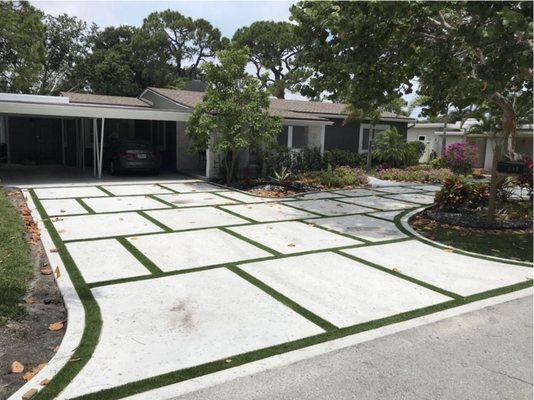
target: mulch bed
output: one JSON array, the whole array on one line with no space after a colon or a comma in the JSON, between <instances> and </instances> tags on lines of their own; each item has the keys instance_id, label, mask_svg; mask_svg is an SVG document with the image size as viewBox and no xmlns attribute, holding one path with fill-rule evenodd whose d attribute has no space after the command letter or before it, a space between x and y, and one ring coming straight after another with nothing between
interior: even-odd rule
<instances>
[{"instance_id":1,"label":"mulch bed","mask_svg":"<svg viewBox=\"0 0 534 400\"><path fill-rule=\"evenodd\" d=\"M26 226L26 232L25 236L30 246L29 262L33 270L33 276L28 283L28 291L24 300L25 315L18 319L10 320L4 325L0 327L0 399L6 399L43 367L54 355L62 340L66 327L67 313L58 288L56 284L43 247L40 238L39 232L32 218L20 190L7 190L8 197L12 204L20 210ZM19 373L11 373L11 366L15 361L21 363L25 369ZM58 325L49 326L60 321L62 327L56 331Z\"/></svg>"},{"instance_id":2,"label":"mulch bed","mask_svg":"<svg viewBox=\"0 0 534 400\"><path fill-rule=\"evenodd\" d=\"M467 212L447 212L435 209L430 209L423 212L421 215L427 218L440 223L453 226L485 230L523 230L532 228L532 220L510 220L498 219L494 222L488 222L485 215L486 214L466 211Z\"/></svg>"},{"instance_id":3,"label":"mulch bed","mask_svg":"<svg viewBox=\"0 0 534 400\"><path fill-rule=\"evenodd\" d=\"M281 183L277 183L261 181L254 182L239 182L231 186L237 189L249 192L254 195L266 197L286 197L308 192L311 192L321 190L321 188L300 183L301 182Z\"/></svg>"}]
</instances>

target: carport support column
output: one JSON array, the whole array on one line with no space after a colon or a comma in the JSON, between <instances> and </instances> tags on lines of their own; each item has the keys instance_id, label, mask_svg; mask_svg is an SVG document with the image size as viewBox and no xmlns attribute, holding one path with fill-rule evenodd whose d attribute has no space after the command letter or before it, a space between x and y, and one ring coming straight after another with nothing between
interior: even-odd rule
<instances>
[{"instance_id":1,"label":"carport support column","mask_svg":"<svg viewBox=\"0 0 534 400\"><path fill-rule=\"evenodd\" d=\"M321 126L320 137L320 154L322 155L324 154L325 146L325 130L326 126L324 125Z\"/></svg>"},{"instance_id":2,"label":"carport support column","mask_svg":"<svg viewBox=\"0 0 534 400\"><path fill-rule=\"evenodd\" d=\"M105 120L105 118L102 118L101 130L100 145L99 157L98 174L98 178L101 178L102 173L103 153L104 130Z\"/></svg>"},{"instance_id":3,"label":"carport support column","mask_svg":"<svg viewBox=\"0 0 534 400\"><path fill-rule=\"evenodd\" d=\"M98 132L97 119L93 117L93 171L95 178L97 175L98 153Z\"/></svg>"}]
</instances>

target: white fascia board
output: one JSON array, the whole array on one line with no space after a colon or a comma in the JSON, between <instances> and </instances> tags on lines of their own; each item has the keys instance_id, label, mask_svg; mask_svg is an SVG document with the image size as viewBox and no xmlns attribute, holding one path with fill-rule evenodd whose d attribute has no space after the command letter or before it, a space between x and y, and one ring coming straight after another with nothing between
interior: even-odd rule
<instances>
[{"instance_id":1,"label":"white fascia board","mask_svg":"<svg viewBox=\"0 0 534 400\"><path fill-rule=\"evenodd\" d=\"M153 120L174 121L187 121L191 113L166 110L161 110L111 106L95 106L68 104L52 104L32 103L10 102L0 102L0 114L18 116L36 116L78 118L100 118L123 119Z\"/></svg>"},{"instance_id":2,"label":"white fascia board","mask_svg":"<svg viewBox=\"0 0 534 400\"><path fill-rule=\"evenodd\" d=\"M311 120L307 120L287 119L283 119L282 124L285 126L318 126L333 125L333 122L327 120L323 121Z\"/></svg>"}]
</instances>

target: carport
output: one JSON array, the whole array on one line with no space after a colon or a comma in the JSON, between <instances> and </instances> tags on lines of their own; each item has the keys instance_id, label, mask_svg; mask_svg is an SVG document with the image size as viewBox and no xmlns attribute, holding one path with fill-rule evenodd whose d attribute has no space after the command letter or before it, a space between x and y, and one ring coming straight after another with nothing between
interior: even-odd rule
<instances>
[{"instance_id":1,"label":"carport","mask_svg":"<svg viewBox=\"0 0 534 400\"><path fill-rule=\"evenodd\" d=\"M5 158L8 166L12 164L14 132L10 133L10 118L24 117L33 122L33 130L40 121L43 134L42 142L36 145L60 146L62 164L66 166L66 155L67 141L66 134L67 126L75 131L73 143L76 167L84 169L86 165L85 143L88 138L92 138L92 163L94 176L101 178L102 174L104 146L104 139L109 122L113 120L142 121L158 121L163 123L164 129L169 122L174 124L188 120L189 113L174 110L154 109L148 104L135 105L107 104L94 103L90 104L72 103L67 96L46 96L11 94L1 93L0 98L0 140L5 146ZM45 121L57 121L46 128L43 125ZM30 144L22 142L20 146L30 146ZM21 131L32 128L21 126ZM54 132L54 135L47 136L46 132ZM163 138L167 137L164 131Z\"/></svg>"}]
</instances>

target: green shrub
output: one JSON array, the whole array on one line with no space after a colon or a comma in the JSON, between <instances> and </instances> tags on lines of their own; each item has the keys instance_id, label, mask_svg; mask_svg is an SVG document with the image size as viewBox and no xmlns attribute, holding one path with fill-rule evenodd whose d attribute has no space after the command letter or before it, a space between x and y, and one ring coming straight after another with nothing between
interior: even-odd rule
<instances>
[{"instance_id":1,"label":"green shrub","mask_svg":"<svg viewBox=\"0 0 534 400\"><path fill-rule=\"evenodd\" d=\"M439 157L431 159L428 163L428 165L430 168L437 169L445 168L445 163L443 159Z\"/></svg>"},{"instance_id":2,"label":"green shrub","mask_svg":"<svg viewBox=\"0 0 534 400\"><path fill-rule=\"evenodd\" d=\"M441 183L455 175L450 170L445 168L437 169L432 169L428 167L420 166L413 166L404 169L392 168L380 169L376 174L377 178L385 180L406 181L411 182L434 183Z\"/></svg>"},{"instance_id":3,"label":"green shrub","mask_svg":"<svg viewBox=\"0 0 534 400\"><path fill-rule=\"evenodd\" d=\"M417 165L421 156L423 155L425 148L425 144L420 141L412 141L404 143L405 159L405 165Z\"/></svg>"},{"instance_id":4,"label":"green shrub","mask_svg":"<svg viewBox=\"0 0 534 400\"><path fill-rule=\"evenodd\" d=\"M323 169L323 162L319 147L299 150L293 149L289 149L285 146L280 146L275 149L267 153L265 157L265 161L267 164L266 170L268 174L285 169L294 173L308 171L317 171Z\"/></svg>"},{"instance_id":5,"label":"green shrub","mask_svg":"<svg viewBox=\"0 0 534 400\"><path fill-rule=\"evenodd\" d=\"M340 149L332 149L324 152L323 161L325 167L329 166L333 168L340 166L347 166L355 168L362 167L365 163L365 155L361 155L357 153L348 150Z\"/></svg>"},{"instance_id":6,"label":"green shrub","mask_svg":"<svg viewBox=\"0 0 534 400\"><path fill-rule=\"evenodd\" d=\"M380 132L374 137L373 148L374 155L378 161L386 164L392 167L397 167L405 165L406 155L405 143L402 137L394 127Z\"/></svg>"},{"instance_id":7,"label":"green shrub","mask_svg":"<svg viewBox=\"0 0 534 400\"><path fill-rule=\"evenodd\" d=\"M367 174L361 169L355 168L351 168L347 166L342 166L333 169L331 168L321 171L306 172L301 174L297 177L298 180L311 185L318 185L330 188L339 188L349 186L364 186L368 184Z\"/></svg>"},{"instance_id":8,"label":"green shrub","mask_svg":"<svg viewBox=\"0 0 534 400\"><path fill-rule=\"evenodd\" d=\"M445 181L441 190L436 193L435 202L437 207L445 211L452 212L460 211L464 209L476 209L484 206L487 204L489 197L489 184L471 183L467 182L463 177L458 176L454 176Z\"/></svg>"}]
</instances>

